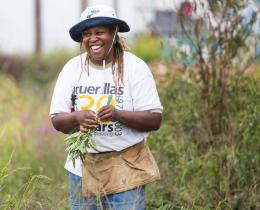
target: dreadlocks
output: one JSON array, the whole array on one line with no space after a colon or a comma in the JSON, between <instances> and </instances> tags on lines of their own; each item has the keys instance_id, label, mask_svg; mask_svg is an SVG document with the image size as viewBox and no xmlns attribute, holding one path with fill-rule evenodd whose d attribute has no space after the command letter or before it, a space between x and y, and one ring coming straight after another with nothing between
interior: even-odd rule
<instances>
[{"instance_id":1,"label":"dreadlocks","mask_svg":"<svg viewBox=\"0 0 260 210\"><path fill-rule=\"evenodd\" d=\"M116 85L116 90L123 84L124 68L124 59L123 54L124 56L124 51L128 51L128 48L126 44L123 39L117 35L116 36L116 41L114 45L114 58L112 64L112 72L114 77L114 81Z\"/></svg>"}]
</instances>

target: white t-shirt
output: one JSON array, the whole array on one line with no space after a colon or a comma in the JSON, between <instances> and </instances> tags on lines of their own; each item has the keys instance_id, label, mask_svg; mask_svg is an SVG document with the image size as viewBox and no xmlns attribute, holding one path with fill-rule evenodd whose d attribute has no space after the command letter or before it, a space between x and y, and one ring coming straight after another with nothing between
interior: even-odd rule
<instances>
[{"instance_id":1,"label":"white t-shirt","mask_svg":"<svg viewBox=\"0 0 260 210\"><path fill-rule=\"evenodd\" d=\"M89 74L82 69L82 62L84 63L86 58L86 54L83 54L72 59L66 64L60 73L57 80L52 99L50 109L50 116L52 117L61 112L70 112L71 104L71 97L73 92L76 96L75 107L75 111L91 109L96 112L103 106L107 104L109 95L112 95L111 105L115 106L118 110L136 111L157 110L162 111L162 107L160 101L153 76L147 64L139 58L129 52L124 52L124 68L123 83L115 95L115 85L112 72L111 64L106 65L104 70L102 66L96 66L90 63L89 66ZM101 152L112 151L120 151L141 141L148 136L148 132L141 132L123 125L118 122L104 122L98 125L98 129L94 132L93 137L97 145L97 150ZM79 176L82 176L81 167L81 162L79 158L75 163L75 167L73 166L72 161L67 160L65 167L67 170ZM89 149L89 152L94 153L97 151Z\"/></svg>"}]
</instances>

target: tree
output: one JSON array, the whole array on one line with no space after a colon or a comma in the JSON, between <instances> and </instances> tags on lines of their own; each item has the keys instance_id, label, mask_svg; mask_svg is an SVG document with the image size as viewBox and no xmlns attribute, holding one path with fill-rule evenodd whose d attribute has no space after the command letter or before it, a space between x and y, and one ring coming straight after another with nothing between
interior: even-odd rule
<instances>
[{"instance_id":1,"label":"tree","mask_svg":"<svg viewBox=\"0 0 260 210\"><path fill-rule=\"evenodd\" d=\"M260 55L260 28L259 6L251 1L245 0L213 0L209 1L203 0L191 0L189 1L179 1L178 11L180 23L183 33L187 39L190 50L185 52L185 56L190 56L195 62L200 83L201 91L201 98L202 110L206 127L211 140L215 137L223 133L228 126L225 120L226 113L227 97L230 85L238 79Z\"/></svg>"}]
</instances>

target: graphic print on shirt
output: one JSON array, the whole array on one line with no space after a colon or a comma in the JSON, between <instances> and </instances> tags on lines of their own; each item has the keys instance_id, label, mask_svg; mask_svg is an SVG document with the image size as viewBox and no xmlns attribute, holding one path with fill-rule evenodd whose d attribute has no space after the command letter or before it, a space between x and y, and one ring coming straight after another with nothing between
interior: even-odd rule
<instances>
[{"instance_id":1,"label":"graphic print on shirt","mask_svg":"<svg viewBox=\"0 0 260 210\"><path fill-rule=\"evenodd\" d=\"M116 95L116 86L108 82L101 86L92 86L94 85L87 86L79 85L73 87L73 93L76 97L76 103L75 109L76 111L85 110L91 110L97 113L99 109L106 105L111 105L117 109L123 110L124 106L123 93L124 95L124 87L119 87ZM102 121L98 126L96 130L93 134L93 136L107 136L105 137L121 136L123 127L119 122Z\"/></svg>"}]
</instances>

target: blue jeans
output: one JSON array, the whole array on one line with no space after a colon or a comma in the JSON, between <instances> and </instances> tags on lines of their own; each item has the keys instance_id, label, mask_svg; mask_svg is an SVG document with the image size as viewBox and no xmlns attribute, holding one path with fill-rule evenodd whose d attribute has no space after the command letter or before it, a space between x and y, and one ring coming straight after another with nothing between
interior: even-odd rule
<instances>
[{"instance_id":1,"label":"blue jeans","mask_svg":"<svg viewBox=\"0 0 260 210\"><path fill-rule=\"evenodd\" d=\"M138 187L137 188L120 193L108 195L104 197L99 198L95 197L87 198L82 196L81 192L82 190L82 182L81 177L78 176L72 173L69 173L70 187L70 204L71 210L144 210L144 194L145 188L144 186Z\"/></svg>"}]
</instances>

